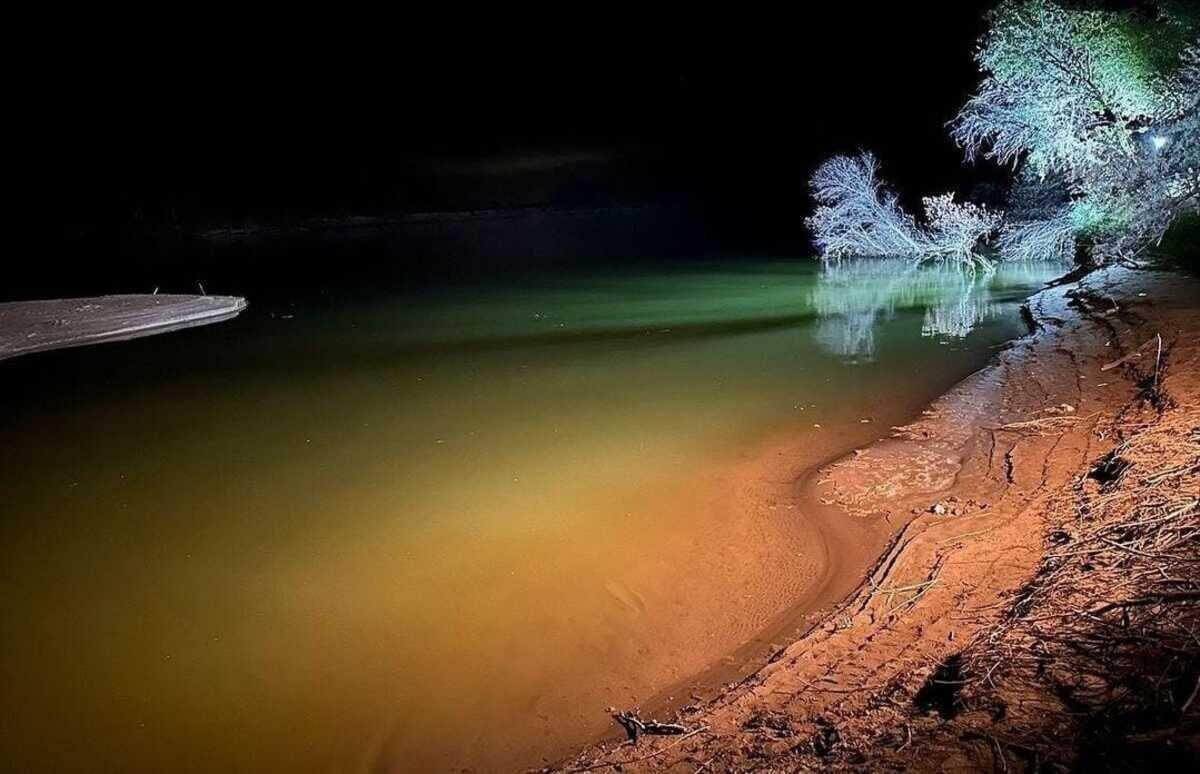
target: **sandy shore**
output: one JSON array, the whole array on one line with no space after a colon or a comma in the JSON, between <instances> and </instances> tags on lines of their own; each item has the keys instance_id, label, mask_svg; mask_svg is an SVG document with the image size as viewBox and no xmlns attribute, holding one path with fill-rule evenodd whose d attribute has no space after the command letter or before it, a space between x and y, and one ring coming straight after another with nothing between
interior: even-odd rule
<instances>
[{"instance_id":1,"label":"sandy shore","mask_svg":"<svg viewBox=\"0 0 1200 774\"><path fill-rule=\"evenodd\" d=\"M562 664L540 663L538 669L571 698L567 707L553 694L546 694L530 706L529 732L514 733L511 742L482 746L473 740L462 741L470 770L521 770L539 761L554 761L577 750L581 740L611 738L615 729L604 709L635 707L662 717L711 700L752 676L785 646L810 630L824 611L839 603L861 583L864 571L887 545L897 527L884 521L847 520L837 508L821 503L809 480L829 461L842 457L849 448L868 446L879 434L876 424L861 424L857 418L825 423L841 430L822 434L785 434L748 446L731 465L728 461L695 471L688 530L668 530L621 548L626 567L612 568L604 589L612 602L602 614L606 634L589 647L587 665L593 678L581 685L576 672L562 672ZM380 763L401 759L386 745L373 757L380 770L405 770ZM639 495L640 505L653 508L655 493ZM420 762L433 771L443 762Z\"/></svg>"},{"instance_id":2,"label":"sandy shore","mask_svg":"<svg viewBox=\"0 0 1200 774\"><path fill-rule=\"evenodd\" d=\"M36 352L131 339L223 321L236 316L247 307L243 298L224 296L167 295L137 294L65 299L26 301L0 303L0 360Z\"/></svg>"},{"instance_id":3,"label":"sandy shore","mask_svg":"<svg viewBox=\"0 0 1200 774\"><path fill-rule=\"evenodd\" d=\"M770 664L713 699L682 708L674 717L690 734L622 745L619 735L557 767L562 770L787 771L809 768L872 768L885 760L894 769L1007 770L1009 763L982 731L983 746L957 743L922 744L923 696L957 680L966 643L992 635L1007 601L1034 578L1047 553L1048 505L1062 490L1077 485L1119 441L1132 416L1146 407L1146 380L1193 373L1200 348L1200 323L1192 306L1200 295L1200 281L1180 275L1112 268L1037 294L1028 304L1034 331L928 408L920 419L886 438L820 469L804 481L798 495L829 558L818 582L797 600L796 616L815 613L818 625L776 655ZM1173 381L1184 400L1194 404L1200 394L1195 378ZM1169 362L1146 343L1161 334Z\"/></svg>"}]
</instances>

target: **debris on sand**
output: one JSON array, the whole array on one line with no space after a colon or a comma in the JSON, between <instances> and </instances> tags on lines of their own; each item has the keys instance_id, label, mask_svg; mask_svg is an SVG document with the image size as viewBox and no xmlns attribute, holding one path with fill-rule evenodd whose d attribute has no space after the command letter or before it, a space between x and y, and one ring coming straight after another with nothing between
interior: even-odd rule
<instances>
[{"instance_id":1,"label":"debris on sand","mask_svg":"<svg viewBox=\"0 0 1200 774\"><path fill-rule=\"evenodd\" d=\"M685 726L674 723L665 723L654 720L643 720L637 710L631 711L617 711L610 707L609 711L615 721L622 726L631 742L637 744L642 735L678 735L687 734L690 730Z\"/></svg>"}]
</instances>

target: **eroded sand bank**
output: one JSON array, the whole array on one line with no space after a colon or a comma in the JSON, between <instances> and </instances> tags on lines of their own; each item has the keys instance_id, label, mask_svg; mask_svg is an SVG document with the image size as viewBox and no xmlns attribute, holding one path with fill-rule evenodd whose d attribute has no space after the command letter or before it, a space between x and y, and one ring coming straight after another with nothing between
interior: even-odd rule
<instances>
[{"instance_id":1,"label":"eroded sand bank","mask_svg":"<svg viewBox=\"0 0 1200 774\"><path fill-rule=\"evenodd\" d=\"M1036 330L936 402L915 423L824 468L804 486L800 500L830 508L818 526L855 524L860 534L892 530L896 535L860 585L842 603L818 612L819 626L778 653L770 665L711 701L684 708L676 718L692 732L687 737L645 741L636 747L621 744L619 735L562 765L561 769L705 771L788 770L822 765L823 758L841 749L840 765L870 765L870 747L855 750L847 741L852 733L875 739L897 730L891 755L902 756L913 747L902 729L883 729L894 707L912 698L937 668L992 622L1007 599L1034 574L1044 554L1045 505L1050 495L1084 476L1116 444L1114 429L1143 396L1148 369L1156 369L1155 348L1146 349L1146 338L1161 334L1174 362L1194 362L1200 338L1192 304L1200 289L1194 277L1112 268L1036 295L1028 306ZM847 560L833 575L852 573L861 556L838 554ZM926 761L931 770L952 762L943 748L939 759ZM918 764L910 751L899 767ZM800 599L800 607L821 602Z\"/></svg>"}]
</instances>

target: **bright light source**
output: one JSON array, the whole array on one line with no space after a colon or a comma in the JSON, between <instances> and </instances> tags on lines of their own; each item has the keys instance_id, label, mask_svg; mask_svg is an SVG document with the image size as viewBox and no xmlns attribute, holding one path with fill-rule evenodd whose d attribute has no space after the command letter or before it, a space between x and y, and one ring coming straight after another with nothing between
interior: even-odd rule
<instances>
[{"instance_id":1,"label":"bright light source","mask_svg":"<svg viewBox=\"0 0 1200 774\"><path fill-rule=\"evenodd\" d=\"M1155 150L1161 150L1168 142L1168 138L1161 135L1155 135L1151 137L1151 142Z\"/></svg>"}]
</instances>

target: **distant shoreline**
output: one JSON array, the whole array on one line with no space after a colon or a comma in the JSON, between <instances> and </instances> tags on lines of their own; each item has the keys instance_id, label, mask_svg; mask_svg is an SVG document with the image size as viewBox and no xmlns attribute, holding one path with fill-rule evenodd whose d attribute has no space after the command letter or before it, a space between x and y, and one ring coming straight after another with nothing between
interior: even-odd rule
<instances>
[{"instance_id":1,"label":"distant shoreline","mask_svg":"<svg viewBox=\"0 0 1200 774\"><path fill-rule=\"evenodd\" d=\"M542 205L533 205L503 208L484 208L464 210L445 210L414 212L392 215L348 215L340 217L308 217L285 223L273 222L266 220L237 226L229 225L195 229L195 234L202 240L219 243L227 243L301 235L319 235L332 232L377 231L430 224L509 220L533 217L581 217L628 214L681 208L679 204L640 203L634 204L570 207Z\"/></svg>"},{"instance_id":2,"label":"distant shoreline","mask_svg":"<svg viewBox=\"0 0 1200 774\"><path fill-rule=\"evenodd\" d=\"M228 296L129 294L79 298L24 301L0 303L0 360L46 351L127 340L216 323L234 318L247 308L246 299Z\"/></svg>"}]
</instances>

